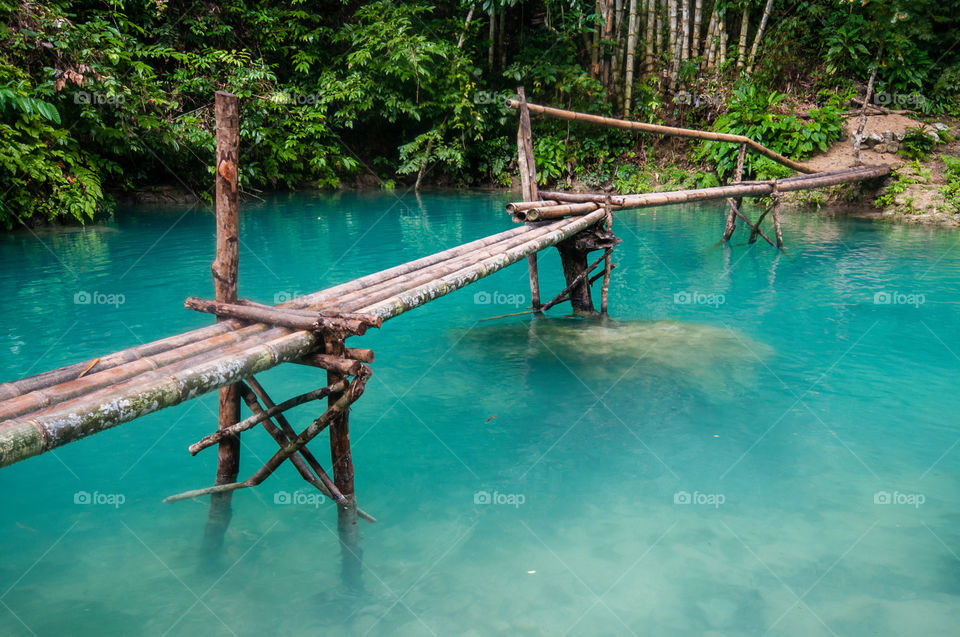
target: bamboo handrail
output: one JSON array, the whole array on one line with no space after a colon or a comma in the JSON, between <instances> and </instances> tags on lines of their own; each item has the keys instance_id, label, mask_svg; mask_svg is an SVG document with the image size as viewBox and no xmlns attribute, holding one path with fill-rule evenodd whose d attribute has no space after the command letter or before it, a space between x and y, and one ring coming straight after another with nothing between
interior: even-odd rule
<instances>
[{"instance_id":1,"label":"bamboo handrail","mask_svg":"<svg viewBox=\"0 0 960 637\"><path fill-rule=\"evenodd\" d=\"M558 205L543 205L513 212L513 220L519 222L547 220L590 213L602 209L602 201L609 198L613 210L619 210L697 201L713 200L739 196L759 197L781 192L818 188L883 176L889 174L891 166L885 165L859 167L765 182L745 182L723 186L689 190L657 192L611 196L599 193L589 193L576 196L584 203L562 203ZM552 199L560 199L561 193L549 193Z\"/></svg>"},{"instance_id":2,"label":"bamboo handrail","mask_svg":"<svg viewBox=\"0 0 960 637\"><path fill-rule=\"evenodd\" d=\"M744 144L756 152L796 171L803 173L813 173L817 171L799 162L791 160L747 137L740 135L720 133L645 123L594 115L539 105L527 102L527 106L531 113L539 114L558 119L588 123L627 130L650 132L663 135ZM521 106L517 100L508 99L505 106L516 109Z\"/></svg>"}]
</instances>

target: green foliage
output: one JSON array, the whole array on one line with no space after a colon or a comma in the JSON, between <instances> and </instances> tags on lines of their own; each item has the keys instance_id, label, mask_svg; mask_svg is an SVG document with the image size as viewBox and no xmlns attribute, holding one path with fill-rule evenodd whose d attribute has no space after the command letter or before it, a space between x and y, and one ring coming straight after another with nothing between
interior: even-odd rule
<instances>
[{"instance_id":1,"label":"green foliage","mask_svg":"<svg viewBox=\"0 0 960 637\"><path fill-rule=\"evenodd\" d=\"M946 155L942 155L942 159L946 167L945 174L946 185L941 187L940 191L944 198L950 212L954 214L960 214L960 158Z\"/></svg>"},{"instance_id":2,"label":"green foliage","mask_svg":"<svg viewBox=\"0 0 960 637\"><path fill-rule=\"evenodd\" d=\"M786 96L775 91L765 91L751 82L735 87L726 111L714 121L714 132L743 135L790 159L803 160L818 151L826 151L842 134L843 120L840 114L839 98L835 97L819 109L810 110L809 119L804 120L793 114L785 115L778 111L778 106ZM703 143L697 157L709 159L716 167L717 174L723 179L734 172L739 151L738 144L708 141ZM747 151L744 167L744 176L762 179L784 177L790 174L790 170L767 158Z\"/></svg>"},{"instance_id":3,"label":"green foliage","mask_svg":"<svg viewBox=\"0 0 960 637\"><path fill-rule=\"evenodd\" d=\"M927 159L934 148L939 142L939 136L932 131L927 130L920 126L916 126L907 129L904 135L904 139L900 146L899 152L910 159L924 161Z\"/></svg>"},{"instance_id":4,"label":"green foliage","mask_svg":"<svg viewBox=\"0 0 960 637\"><path fill-rule=\"evenodd\" d=\"M886 187L883 194L874 201L874 205L880 208L888 208L896 204L896 197L906 191L909 186L918 183L917 178L909 176L901 169L893 171L894 181Z\"/></svg>"}]
</instances>

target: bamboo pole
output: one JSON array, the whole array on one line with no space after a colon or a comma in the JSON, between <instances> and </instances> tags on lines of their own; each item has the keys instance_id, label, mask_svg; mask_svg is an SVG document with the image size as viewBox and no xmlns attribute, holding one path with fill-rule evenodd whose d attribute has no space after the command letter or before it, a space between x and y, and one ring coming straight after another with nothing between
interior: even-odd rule
<instances>
[{"instance_id":1,"label":"bamboo pole","mask_svg":"<svg viewBox=\"0 0 960 637\"><path fill-rule=\"evenodd\" d=\"M611 198L612 208L616 210L639 208L733 197L758 197L772 194L775 189L784 192L825 187L884 176L890 173L890 167L885 165L859 167L765 182L750 182L710 188L622 195ZM522 215L522 220L552 219L593 213L601 208L604 195L600 194L582 195L592 201L534 208L514 215L514 219Z\"/></svg>"},{"instance_id":2,"label":"bamboo pole","mask_svg":"<svg viewBox=\"0 0 960 637\"><path fill-rule=\"evenodd\" d=\"M216 302L192 297L185 299L184 305L187 309L267 324L277 325L297 330L318 331L341 331L359 335L364 334L368 326L376 326L382 321L377 317L345 318L324 317L318 313L300 314L279 308Z\"/></svg>"},{"instance_id":3,"label":"bamboo pole","mask_svg":"<svg viewBox=\"0 0 960 637\"><path fill-rule=\"evenodd\" d=\"M239 252L239 165L239 116L237 95L217 90L215 95L216 147L215 203L216 211L216 257L211 268L214 280L215 299L221 303L234 303L237 299ZM227 492L215 496L211 499L205 535L206 549L216 549L221 545L231 516L231 494ZM231 437L219 443L215 485L234 483L239 472L240 437ZM230 385L219 389L219 430L226 430L240 420L240 393L238 385Z\"/></svg>"},{"instance_id":4,"label":"bamboo pole","mask_svg":"<svg viewBox=\"0 0 960 637\"><path fill-rule=\"evenodd\" d=\"M518 87L517 90L519 98L518 105L520 116L517 136L518 158L523 197L525 202L532 202L540 199L537 188L535 159L533 153L531 124L525 96L524 87ZM539 309L540 301L537 254L533 253L528 258L528 273L532 305L535 311Z\"/></svg>"},{"instance_id":5,"label":"bamboo pole","mask_svg":"<svg viewBox=\"0 0 960 637\"><path fill-rule=\"evenodd\" d=\"M752 150L794 170L804 173L813 173L815 170L801 163L789 159L744 136L643 123L588 114L527 103L527 107L531 113L539 114L558 119L581 122L627 130L650 132L670 136L745 144ZM506 100L506 106L517 109L520 103L515 100Z\"/></svg>"}]
</instances>

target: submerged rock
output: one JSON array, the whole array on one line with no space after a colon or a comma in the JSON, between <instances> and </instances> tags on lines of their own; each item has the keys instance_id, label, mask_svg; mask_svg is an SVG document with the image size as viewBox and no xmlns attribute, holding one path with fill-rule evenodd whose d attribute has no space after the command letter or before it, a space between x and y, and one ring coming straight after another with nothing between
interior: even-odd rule
<instances>
[{"instance_id":1,"label":"submerged rock","mask_svg":"<svg viewBox=\"0 0 960 637\"><path fill-rule=\"evenodd\" d=\"M608 319L581 320L552 318L473 328L463 338L463 344L474 347L480 356L487 355L510 361L552 365L558 360L572 373L587 382L663 385L715 394L729 394L755 382L757 368L773 354L773 349L734 329L703 324L668 320L652 321L616 321Z\"/></svg>"}]
</instances>

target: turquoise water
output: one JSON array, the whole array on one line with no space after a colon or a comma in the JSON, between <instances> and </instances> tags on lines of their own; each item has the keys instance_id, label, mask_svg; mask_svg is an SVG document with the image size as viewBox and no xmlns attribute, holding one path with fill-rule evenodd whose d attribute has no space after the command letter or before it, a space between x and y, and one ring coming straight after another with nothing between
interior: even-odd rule
<instances>
[{"instance_id":1,"label":"turquoise water","mask_svg":"<svg viewBox=\"0 0 960 637\"><path fill-rule=\"evenodd\" d=\"M236 494L233 518L221 556L200 555L207 501L161 504L164 496L212 483L215 452L190 457L187 446L215 428L216 395L162 412L0 471L0 634L5 635L789 635L954 635L960 618L959 412L958 235L951 231L790 214L784 222L788 250L781 255L765 244L717 246L724 218L718 205L618 213L615 230L622 239L610 292L611 324L563 319L563 305L543 321L524 316L479 323L527 304L526 268L520 264L390 322L351 343L376 350L375 373L351 417L359 503L380 521L362 527L363 591L342 586L335 508L306 496L297 474L287 465L260 487ZM213 219L198 210L122 210L107 227L0 237L0 382L208 324L210 318L181 309L185 296L212 296ZM271 304L509 227L499 194L393 194L297 195L246 206L241 229L241 295ZM315 369L289 365L262 375L264 387L280 400L324 382ZM249 475L276 447L260 430L245 435L241 475ZM554 250L540 257L545 298L564 287ZM291 414L302 428L319 407L307 404Z\"/></svg>"}]
</instances>

